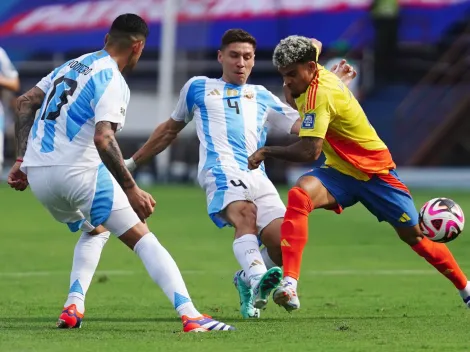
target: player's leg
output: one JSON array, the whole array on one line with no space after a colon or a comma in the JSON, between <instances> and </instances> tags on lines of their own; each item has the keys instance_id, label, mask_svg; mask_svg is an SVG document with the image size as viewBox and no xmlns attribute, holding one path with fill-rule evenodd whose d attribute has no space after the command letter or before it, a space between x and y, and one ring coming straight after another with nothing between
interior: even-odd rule
<instances>
[{"instance_id":1,"label":"player's leg","mask_svg":"<svg viewBox=\"0 0 470 352\"><path fill-rule=\"evenodd\" d=\"M58 320L57 326L61 328L80 328L85 309L85 297L91 282L100 258L102 248L109 236L109 232L103 227L94 228L85 218L84 214L67 200L67 194L71 189L87 199L87 192L93 193L93 189L86 189L88 173L81 168L72 169L64 167L36 167L27 169L28 179L32 192L57 221L67 224L72 232L81 230L82 234L75 248L73 263L67 299L63 311ZM89 235L90 231L94 236Z\"/></svg>"},{"instance_id":2,"label":"player's leg","mask_svg":"<svg viewBox=\"0 0 470 352\"><path fill-rule=\"evenodd\" d=\"M294 293L296 297L297 285L299 278L303 252L308 239L308 216L315 209L322 208L330 210L334 210L339 214L343 208L353 205L356 201L352 195L348 191L348 182L350 182L350 178L331 168L317 168L306 174L299 179L296 184L288 193L288 201L287 208L281 228L281 245L284 274L285 288L284 292L275 292L276 296L275 299L276 303L283 305L288 311L298 308L300 306L289 306L286 302L291 301Z\"/></svg>"},{"instance_id":3,"label":"player's leg","mask_svg":"<svg viewBox=\"0 0 470 352\"><path fill-rule=\"evenodd\" d=\"M233 250L236 258L243 270L244 275L240 272L239 278L246 278L245 284L253 289L253 304L255 308L264 308L268 302L269 296L272 290L278 286L282 277L282 271L278 266L267 269L263 258L259 249L257 219L257 206L252 202L238 200L230 203L223 211L223 216L235 229L235 236L233 244ZM233 196L228 195L230 199L241 198L235 190Z\"/></svg>"},{"instance_id":4,"label":"player's leg","mask_svg":"<svg viewBox=\"0 0 470 352\"><path fill-rule=\"evenodd\" d=\"M466 304L470 301L470 286L465 275L460 268L450 251L445 244L433 242L424 236L418 225L418 213L416 209L411 195L408 189L401 181L394 170L388 175L375 177L371 180L364 183L364 190L361 201L380 221L384 220L390 223L394 227L400 238L412 248L416 253L422 257L442 274L448 278L459 291Z\"/></svg>"},{"instance_id":5,"label":"player's leg","mask_svg":"<svg viewBox=\"0 0 470 352\"><path fill-rule=\"evenodd\" d=\"M119 239L131 249L139 256L153 281L162 289L183 321L183 328L185 332L199 332L220 330L225 331L234 329L233 327L213 319L209 316L203 315L197 310L192 302L184 281L177 265L172 257L148 228L146 224L142 223L130 206L126 208L112 211L108 219L104 222L104 226L117 235Z\"/></svg>"}]
</instances>

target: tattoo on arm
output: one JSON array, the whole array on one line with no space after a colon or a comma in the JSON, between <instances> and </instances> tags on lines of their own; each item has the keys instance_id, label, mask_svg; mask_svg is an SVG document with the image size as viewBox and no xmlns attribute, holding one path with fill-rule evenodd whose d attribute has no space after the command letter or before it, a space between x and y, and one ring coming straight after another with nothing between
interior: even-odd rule
<instances>
[{"instance_id":1,"label":"tattoo on arm","mask_svg":"<svg viewBox=\"0 0 470 352\"><path fill-rule=\"evenodd\" d=\"M122 153L115 137L115 132L117 125L111 122L101 121L96 124L94 141L102 161L124 190L132 188L136 185L134 180L131 174L126 167L123 158Z\"/></svg>"},{"instance_id":2,"label":"tattoo on arm","mask_svg":"<svg viewBox=\"0 0 470 352\"><path fill-rule=\"evenodd\" d=\"M322 149L323 139L316 137L304 137L299 141L286 147L275 146L271 146L265 147L264 153L266 157L271 157L292 162L312 162L318 159L320 155Z\"/></svg>"},{"instance_id":3,"label":"tattoo on arm","mask_svg":"<svg viewBox=\"0 0 470 352\"><path fill-rule=\"evenodd\" d=\"M16 151L18 157L23 157L26 150L28 137L35 118L36 111L40 108L44 100L45 94L42 90L37 87L34 87L26 93L19 97L16 102L17 116L15 122Z\"/></svg>"}]
</instances>

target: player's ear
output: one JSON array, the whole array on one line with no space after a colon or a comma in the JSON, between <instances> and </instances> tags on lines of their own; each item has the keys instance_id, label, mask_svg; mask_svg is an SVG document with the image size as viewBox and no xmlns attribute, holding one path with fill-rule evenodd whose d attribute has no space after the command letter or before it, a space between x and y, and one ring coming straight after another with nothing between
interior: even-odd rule
<instances>
[{"instance_id":1,"label":"player's ear","mask_svg":"<svg viewBox=\"0 0 470 352\"><path fill-rule=\"evenodd\" d=\"M218 52L218 61L221 65L222 63L222 51L220 50L218 50L217 54Z\"/></svg>"},{"instance_id":2,"label":"player's ear","mask_svg":"<svg viewBox=\"0 0 470 352\"><path fill-rule=\"evenodd\" d=\"M106 45L109 39L109 34L108 32L105 36L104 40L104 44Z\"/></svg>"},{"instance_id":3,"label":"player's ear","mask_svg":"<svg viewBox=\"0 0 470 352\"><path fill-rule=\"evenodd\" d=\"M313 72L316 72L317 68L317 66L316 62L312 61L309 61L308 64L309 69Z\"/></svg>"},{"instance_id":4,"label":"player's ear","mask_svg":"<svg viewBox=\"0 0 470 352\"><path fill-rule=\"evenodd\" d=\"M142 51L145 45L143 40L135 42L134 42L132 46L133 52L137 54L142 52Z\"/></svg>"}]
</instances>

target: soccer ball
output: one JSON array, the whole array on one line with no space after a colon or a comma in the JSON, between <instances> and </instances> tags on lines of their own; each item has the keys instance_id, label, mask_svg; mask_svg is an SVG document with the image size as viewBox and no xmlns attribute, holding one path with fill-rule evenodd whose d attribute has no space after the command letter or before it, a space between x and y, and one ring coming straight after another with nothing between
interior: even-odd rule
<instances>
[{"instance_id":1,"label":"soccer ball","mask_svg":"<svg viewBox=\"0 0 470 352\"><path fill-rule=\"evenodd\" d=\"M465 221L464 214L460 206L452 200L447 198L434 198L425 203L421 209L419 215L419 225L424 235L435 242L445 243L456 239L463 230Z\"/></svg>"}]
</instances>

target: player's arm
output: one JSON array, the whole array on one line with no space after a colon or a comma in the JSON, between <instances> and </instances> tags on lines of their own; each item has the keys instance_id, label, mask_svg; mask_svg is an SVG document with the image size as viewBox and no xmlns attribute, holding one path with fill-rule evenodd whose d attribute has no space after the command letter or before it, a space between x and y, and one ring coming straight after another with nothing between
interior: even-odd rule
<instances>
[{"instance_id":1,"label":"player's arm","mask_svg":"<svg viewBox=\"0 0 470 352\"><path fill-rule=\"evenodd\" d=\"M113 175L122 188L126 190L134 187L136 184L131 174L126 167L124 161L121 150L115 137L115 134L119 124L108 121L99 121L95 127L94 142L100 156L104 164Z\"/></svg>"},{"instance_id":2,"label":"player's arm","mask_svg":"<svg viewBox=\"0 0 470 352\"><path fill-rule=\"evenodd\" d=\"M288 146L283 147L279 146L269 146L260 148L252 155L248 159L250 169L256 169L267 157L271 157L292 162L312 162L318 159L321 153L324 139L326 135L332 114L327 91L318 90L315 100L310 102L306 102L306 112L300 128L299 136L301 137L300 141Z\"/></svg>"},{"instance_id":3,"label":"player's arm","mask_svg":"<svg viewBox=\"0 0 470 352\"><path fill-rule=\"evenodd\" d=\"M22 159L26 150L28 137L32 126L34 122L36 113L43 103L46 94L40 88L36 86L18 98L16 102L16 115L15 126L16 148L17 159Z\"/></svg>"},{"instance_id":4,"label":"player's arm","mask_svg":"<svg viewBox=\"0 0 470 352\"><path fill-rule=\"evenodd\" d=\"M7 89L13 92L18 92L20 89L20 83L17 70L16 70L5 51L2 49L0 49L0 88Z\"/></svg>"},{"instance_id":5,"label":"player's arm","mask_svg":"<svg viewBox=\"0 0 470 352\"><path fill-rule=\"evenodd\" d=\"M193 106L188 107L188 99L189 89L194 79L194 77L186 83L181 90L178 102L175 109L168 120L158 126L157 127L147 141L131 158L126 160L126 165L131 172L138 166L143 164L166 149L175 139L179 133L187 124L192 118L192 114Z\"/></svg>"},{"instance_id":6,"label":"player's arm","mask_svg":"<svg viewBox=\"0 0 470 352\"><path fill-rule=\"evenodd\" d=\"M179 133L187 124L183 121L177 121L171 118L169 119L157 127L144 145L133 155L131 159L126 160L126 165L132 170L136 167L145 163L153 157L164 151L175 139Z\"/></svg>"}]
</instances>

